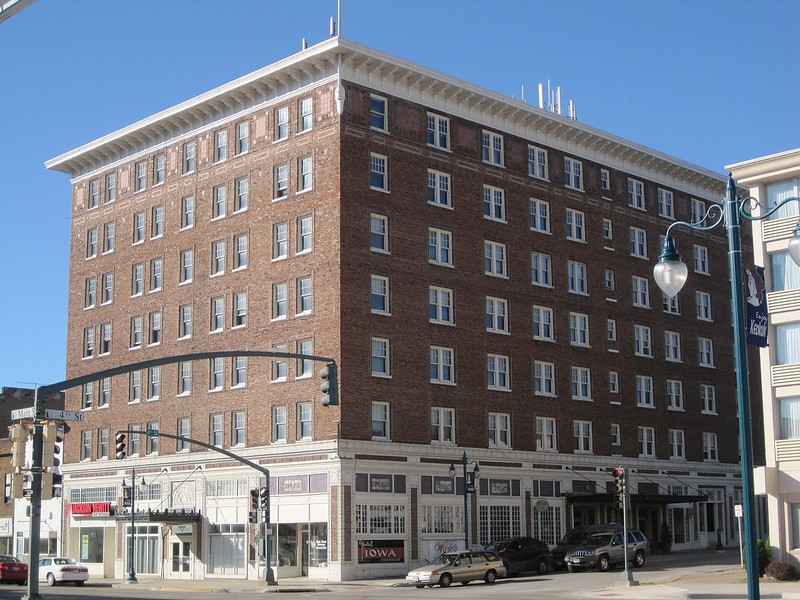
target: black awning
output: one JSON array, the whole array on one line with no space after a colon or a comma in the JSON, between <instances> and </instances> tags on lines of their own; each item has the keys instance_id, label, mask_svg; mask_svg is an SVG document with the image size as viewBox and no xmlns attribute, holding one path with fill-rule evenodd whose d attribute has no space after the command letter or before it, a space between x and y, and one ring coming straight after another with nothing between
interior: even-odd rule
<instances>
[{"instance_id":1,"label":"black awning","mask_svg":"<svg viewBox=\"0 0 800 600\"><path fill-rule=\"evenodd\" d=\"M702 502L708 500L707 496L702 494L694 495L662 494L629 494L630 504L659 504L664 505L669 504ZM615 495L610 493L568 492L563 494L568 503L613 503L615 499Z\"/></svg>"}]
</instances>

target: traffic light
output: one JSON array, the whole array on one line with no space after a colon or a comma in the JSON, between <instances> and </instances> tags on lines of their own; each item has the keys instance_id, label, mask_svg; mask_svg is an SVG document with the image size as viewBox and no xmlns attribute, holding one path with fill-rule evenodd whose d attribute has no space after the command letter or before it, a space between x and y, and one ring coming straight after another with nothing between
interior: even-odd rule
<instances>
[{"instance_id":1,"label":"traffic light","mask_svg":"<svg viewBox=\"0 0 800 600\"><path fill-rule=\"evenodd\" d=\"M49 500L53 498L53 483L54 479L53 474L54 473L46 472L42 474L41 482L42 486L41 499L42 501Z\"/></svg>"},{"instance_id":2,"label":"traffic light","mask_svg":"<svg viewBox=\"0 0 800 600\"><path fill-rule=\"evenodd\" d=\"M623 468L616 468L611 471L614 479L614 487L615 501L622 505L624 504L624 499L626 490L625 471Z\"/></svg>"},{"instance_id":3,"label":"traffic light","mask_svg":"<svg viewBox=\"0 0 800 600\"><path fill-rule=\"evenodd\" d=\"M258 488L254 488L250 490L250 510L258 510L260 503L260 492Z\"/></svg>"},{"instance_id":4,"label":"traffic light","mask_svg":"<svg viewBox=\"0 0 800 600\"><path fill-rule=\"evenodd\" d=\"M13 442L12 453L12 467L20 469L25 467L26 444L28 436L27 429L21 424L16 424L9 427L9 439Z\"/></svg>"},{"instance_id":5,"label":"traffic light","mask_svg":"<svg viewBox=\"0 0 800 600\"><path fill-rule=\"evenodd\" d=\"M43 431L43 444L42 465L44 468L60 466L61 441L63 443L63 430L57 427L55 423L49 422L42 425Z\"/></svg>"},{"instance_id":6,"label":"traffic light","mask_svg":"<svg viewBox=\"0 0 800 600\"><path fill-rule=\"evenodd\" d=\"M16 499L20 499L24 497L24 493L25 475L21 473L12 473L12 498Z\"/></svg>"},{"instance_id":7,"label":"traffic light","mask_svg":"<svg viewBox=\"0 0 800 600\"><path fill-rule=\"evenodd\" d=\"M126 434L121 432L116 434L115 438L116 458L119 459L123 459L127 456L126 449Z\"/></svg>"},{"instance_id":8,"label":"traffic light","mask_svg":"<svg viewBox=\"0 0 800 600\"><path fill-rule=\"evenodd\" d=\"M269 487L262 487L259 489L260 507L265 510L269 508Z\"/></svg>"},{"instance_id":9,"label":"traffic light","mask_svg":"<svg viewBox=\"0 0 800 600\"><path fill-rule=\"evenodd\" d=\"M336 363L329 363L319 370L319 375L322 380L320 388L323 394L321 401L323 406L338 405L339 401L338 396L338 376Z\"/></svg>"}]
</instances>

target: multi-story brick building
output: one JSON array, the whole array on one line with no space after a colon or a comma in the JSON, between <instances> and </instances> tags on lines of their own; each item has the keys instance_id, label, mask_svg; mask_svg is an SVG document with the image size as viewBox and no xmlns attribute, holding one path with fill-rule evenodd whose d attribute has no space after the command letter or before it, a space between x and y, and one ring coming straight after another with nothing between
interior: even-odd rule
<instances>
[{"instance_id":1,"label":"multi-story brick building","mask_svg":"<svg viewBox=\"0 0 800 600\"><path fill-rule=\"evenodd\" d=\"M68 548L99 574L121 576L126 569L127 522L119 484L132 468L149 483L136 506L151 511L137 517L137 573L173 577L260 577L257 526L248 524L249 490L260 484L257 472L199 447L150 436L129 436L126 460L114 460L113 439L119 429L157 429L218 445L271 468L273 555L279 577L306 574L335 580L401 573L444 547L463 544L465 523L471 545L514 534L532 534L552 544L573 524L617 520L608 469L625 466L632 494L631 522L655 538L663 521L671 523L676 548L735 543L733 507L740 489L725 244L710 234L691 233L697 286L680 303L665 301L650 280L661 236L673 219L688 219L722 195L726 181L719 175L569 119L340 38L331 39L47 162L47 166L71 175L73 212L68 347L68 377L157 357L211 350L271 350L331 357L339 363L340 405L323 408L314 364L303 360L229 359L167 365L106 379L67 394L67 408L85 410L85 421L67 439ZM462 460L481 464L475 494L465 495L463 477L450 478L451 463L461 474ZM85 502L104 503L87 513Z\"/></svg>"}]
</instances>

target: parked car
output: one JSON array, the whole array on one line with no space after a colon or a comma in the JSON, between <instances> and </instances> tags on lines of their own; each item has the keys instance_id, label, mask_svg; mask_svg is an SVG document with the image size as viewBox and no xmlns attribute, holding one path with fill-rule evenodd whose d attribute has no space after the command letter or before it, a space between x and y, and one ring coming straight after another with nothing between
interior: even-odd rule
<instances>
[{"instance_id":1,"label":"parked car","mask_svg":"<svg viewBox=\"0 0 800 600\"><path fill-rule=\"evenodd\" d=\"M596 568L601 571L606 571L625 561L625 547L623 543L623 531L598 533L589 536L585 544L568 552L565 559L569 571L573 572L587 568ZM627 558L634 567L642 567L645 563L645 555L649 552L650 546L649 542L644 534L637 530L628 530L627 535Z\"/></svg>"},{"instance_id":2,"label":"parked car","mask_svg":"<svg viewBox=\"0 0 800 600\"><path fill-rule=\"evenodd\" d=\"M72 558L62 557L48 558L40 559L39 566L39 580L47 582L49 586L54 586L60 583L73 583L77 586L82 586L89 578L88 568L82 565Z\"/></svg>"},{"instance_id":3,"label":"parked car","mask_svg":"<svg viewBox=\"0 0 800 600\"><path fill-rule=\"evenodd\" d=\"M553 567L556 570L566 569L565 559L566 553L584 544L590 535L596 533L616 531L622 531L623 525L616 523L606 523L593 525L577 527L568 532L551 551Z\"/></svg>"},{"instance_id":4,"label":"parked car","mask_svg":"<svg viewBox=\"0 0 800 600\"><path fill-rule=\"evenodd\" d=\"M509 576L523 572L534 571L540 574L546 573L552 560L548 544L535 538L527 537L516 537L508 539L495 541L487 545L485 549L496 553L502 560Z\"/></svg>"},{"instance_id":5,"label":"parked car","mask_svg":"<svg viewBox=\"0 0 800 600\"><path fill-rule=\"evenodd\" d=\"M437 584L442 587L449 587L454 581L466 585L473 580L482 580L489 584L494 583L497 578L505 577L507 572L503 562L496 553L488 551L461 551L444 553L437 557L432 564L412 570L406 576L405 580L419 588L427 586L432 587Z\"/></svg>"},{"instance_id":6,"label":"parked car","mask_svg":"<svg viewBox=\"0 0 800 600\"><path fill-rule=\"evenodd\" d=\"M0 555L0 582L7 583L16 583L21 586L27 584L28 572L28 566L26 563L19 561L16 557L8 555Z\"/></svg>"}]
</instances>

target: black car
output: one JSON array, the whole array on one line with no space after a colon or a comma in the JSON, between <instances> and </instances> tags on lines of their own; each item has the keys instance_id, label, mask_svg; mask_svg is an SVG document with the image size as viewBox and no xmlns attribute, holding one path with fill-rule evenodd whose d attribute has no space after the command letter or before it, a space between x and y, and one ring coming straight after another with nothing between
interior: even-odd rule
<instances>
[{"instance_id":1,"label":"black car","mask_svg":"<svg viewBox=\"0 0 800 600\"><path fill-rule=\"evenodd\" d=\"M551 557L548 544L535 538L525 537L515 537L508 539L495 541L487 545L485 549L495 552L503 561L509 575L518 574L523 572L534 571L540 574L547 573L551 561Z\"/></svg>"}]
</instances>

